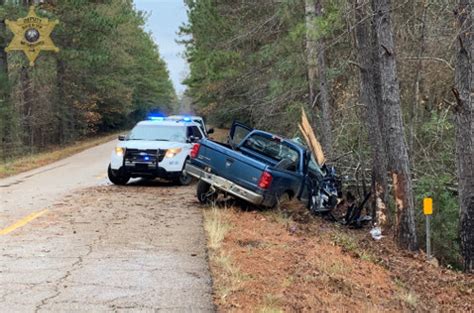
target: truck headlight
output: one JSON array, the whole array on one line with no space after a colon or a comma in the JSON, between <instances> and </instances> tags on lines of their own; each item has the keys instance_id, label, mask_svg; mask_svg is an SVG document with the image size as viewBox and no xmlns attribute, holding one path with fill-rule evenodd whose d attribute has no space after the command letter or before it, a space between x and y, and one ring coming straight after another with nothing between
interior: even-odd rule
<instances>
[{"instance_id":1,"label":"truck headlight","mask_svg":"<svg viewBox=\"0 0 474 313\"><path fill-rule=\"evenodd\" d=\"M125 149L122 147L116 147L115 150L116 155L119 156L123 156L125 152Z\"/></svg>"},{"instance_id":2,"label":"truck headlight","mask_svg":"<svg viewBox=\"0 0 474 313\"><path fill-rule=\"evenodd\" d=\"M166 158L173 158L177 155L182 151L182 148L175 148L167 150L166 154L165 155Z\"/></svg>"}]
</instances>

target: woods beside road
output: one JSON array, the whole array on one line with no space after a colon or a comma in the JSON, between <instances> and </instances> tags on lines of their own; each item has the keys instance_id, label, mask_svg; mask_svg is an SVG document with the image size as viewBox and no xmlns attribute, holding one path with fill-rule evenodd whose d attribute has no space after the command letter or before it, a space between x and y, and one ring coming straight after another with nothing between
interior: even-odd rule
<instances>
[{"instance_id":1,"label":"woods beside road","mask_svg":"<svg viewBox=\"0 0 474 313\"><path fill-rule=\"evenodd\" d=\"M136 11L131 1L102 1L98 3L89 1L43 1L36 11L39 16L61 20L52 35L52 40L61 49L58 54L42 52L34 67L30 67L22 52L6 54L5 49L12 37L12 33L6 28L5 19L15 20L26 15L29 6L39 2L30 0L19 1L0 0L0 160L4 161L43 151L49 147L70 144L83 137L105 132L116 131L132 125L137 121L144 118L151 109L170 111L176 103L177 97L168 73L167 66L150 34L143 30L147 13Z\"/></svg>"}]
</instances>

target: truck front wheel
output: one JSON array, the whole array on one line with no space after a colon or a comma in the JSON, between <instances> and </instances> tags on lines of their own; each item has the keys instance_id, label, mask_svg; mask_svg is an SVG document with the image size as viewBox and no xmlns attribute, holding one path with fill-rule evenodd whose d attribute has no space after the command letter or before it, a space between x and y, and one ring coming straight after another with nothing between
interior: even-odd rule
<instances>
[{"instance_id":1,"label":"truck front wheel","mask_svg":"<svg viewBox=\"0 0 474 313\"><path fill-rule=\"evenodd\" d=\"M207 204L213 201L217 198L217 192L211 190L211 185L201 180L200 179L197 185L197 197L200 203L203 204Z\"/></svg>"},{"instance_id":2,"label":"truck front wheel","mask_svg":"<svg viewBox=\"0 0 474 313\"><path fill-rule=\"evenodd\" d=\"M111 182L116 185L126 185L130 179L130 176L127 175L123 173L124 172L120 170L116 171L111 169L111 165L109 165L108 170L108 177Z\"/></svg>"}]
</instances>

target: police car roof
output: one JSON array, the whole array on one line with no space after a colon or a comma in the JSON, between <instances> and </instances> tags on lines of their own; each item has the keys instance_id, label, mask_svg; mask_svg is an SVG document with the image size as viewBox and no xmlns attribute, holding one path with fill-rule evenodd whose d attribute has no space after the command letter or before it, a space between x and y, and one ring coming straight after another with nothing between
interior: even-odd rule
<instances>
[{"instance_id":1,"label":"police car roof","mask_svg":"<svg viewBox=\"0 0 474 313\"><path fill-rule=\"evenodd\" d=\"M202 117L198 116L181 115L173 115L166 118L171 119L182 119L186 118L195 119L203 119Z\"/></svg>"},{"instance_id":2,"label":"police car roof","mask_svg":"<svg viewBox=\"0 0 474 313\"><path fill-rule=\"evenodd\" d=\"M193 122L179 121L169 120L163 119L165 120L148 120L139 122L137 125L144 126L182 126L199 126L195 123Z\"/></svg>"}]
</instances>

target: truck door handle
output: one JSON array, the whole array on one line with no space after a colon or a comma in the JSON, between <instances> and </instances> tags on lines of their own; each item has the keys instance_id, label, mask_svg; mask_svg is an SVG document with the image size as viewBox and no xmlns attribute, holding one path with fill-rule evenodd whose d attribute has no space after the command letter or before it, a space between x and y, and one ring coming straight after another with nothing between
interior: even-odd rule
<instances>
[{"instance_id":1,"label":"truck door handle","mask_svg":"<svg viewBox=\"0 0 474 313\"><path fill-rule=\"evenodd\" d=\"M226 165L227 167L231 166L234 162L236 160L228 158L226 160Z\"/></svg>"}]
</instances>

